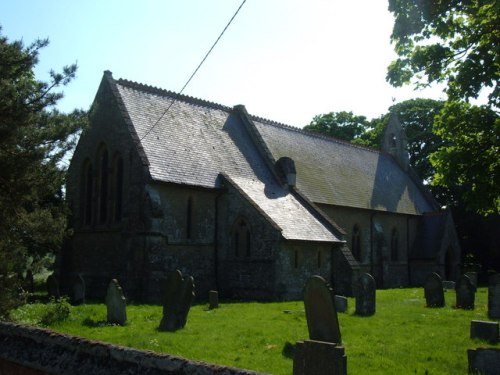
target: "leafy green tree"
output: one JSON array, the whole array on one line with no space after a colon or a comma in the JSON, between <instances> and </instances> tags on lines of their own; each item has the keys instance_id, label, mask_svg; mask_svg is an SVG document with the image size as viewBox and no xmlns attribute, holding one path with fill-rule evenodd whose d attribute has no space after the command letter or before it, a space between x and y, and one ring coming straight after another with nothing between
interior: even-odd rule
<instances>
[{"instance_id":1,"label":"leafy green tree","mask_svg":"<svg viewBox=\"0 0 500 375\"><path fill-rule=\"evenodd\" d=\"M327 114L319 115L315 116L309 125L305 126L304 129L323 134L343 140L347 141L351 141L357 138L367 130L369 126L369 121L363 116L358 116L350 112L341 111L343 112L331 112Z\"/></svg>"},{"instance_id":2,"label":"leafy green tree","mask_svg":"<svg viewBox=\"0 0 500 375\"><path fill-rule=\"evenodd\" d=\"M61 167L63 159L67 152L73 148L77 132L86 124L86 113L78 110L70 114L62 114L55 109L56 102L62 97L62 93L54 91L57 87L67 85L75 76L77 65L65 66L60 74L51 70L49 83L36 80L33 70L38 61L39 50L48 44L48 40L37 40L26 48L21 41L9 42L7 38L0 33L0 317L5 315L9 308L20 302L21 290L17 275L25 271L28 262L35 264L47 254L57 251L65 235L67 211L63 199L63 189L65 170Z\"/></svg>"},{"instance_id":3,"label":"leafy green tree","mask_svg":"<svg viewBox=\"0 0 500 375\"><path fill-rule=\"evenodd\" d=\"M433 153L430 160L436 171L434 185L463 192L462 198L467 208L483 215L499 213L500 188L497 171L500 142L498 123L500 103L500 90L498 86L500 79L500 2L496 0L454 0L450 1L428 0L419 1L407 0L389 0L389 10L396 16L392 37L399 58L389 66L387 80L396 87L414 81L417 87L425 86L436 82L446 83L447 102L440 115L436 118L435 133L445 141L444 145ZM483 89L489 92L488 106L476 107L467 104L470 99L477 98Z\"/></svg>"},{"instance_id":4,"label":"leafy green tree","mask_svg":"<svg viewBox=\"0 0 500 375\"><path fill-rule=\"evenodd\" d=\"M500 214L500 117L487 106L473 106L468 103L452 102L447 103L436 119L435 132L445 141L445 145L430 155L431 161L436 170L434 184L449 187L459 186L464 188L462 192L466 207L483 215Z\"/></svg>"},{"instance_id":5,"label":"leafy green tree","mask_svg":"<svg viewBox=\"0 0 500 375\"><path fill-rule=\"evenodd\" d=\"M446 91L450 100L467 100L471 98L477 98L483 88L490 87L489 100L490 106L500 108L500 89L498 85L500 78L500 2L496 0L452 0L448 1L436 0L389 0L389 10L396 16L391 38L399 58L389 65L387 80L394 86L400 86L416 79L417 86L426 86L434 82L442 82L447 84Z\"/></svg>"}]
</instances>

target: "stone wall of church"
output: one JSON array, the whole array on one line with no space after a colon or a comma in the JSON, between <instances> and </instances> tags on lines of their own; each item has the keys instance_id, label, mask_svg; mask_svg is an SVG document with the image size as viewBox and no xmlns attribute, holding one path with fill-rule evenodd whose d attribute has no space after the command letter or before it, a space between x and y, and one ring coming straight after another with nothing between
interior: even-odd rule
<instances>
[{"instance_id":1,"label":"stone wall of church","mask_svg":"<svg viewBox=\"0 0 500 375\"><path fill-rule=\"evenodd\" d=\"M226 192L218 198L217 211L218 235L217 239L218 287L223 298L271 300L279 298L276 288L276 257L279 252L281 237L280 232L241 192L229 183L226 183Z\"/></svg>"},{"instance_id":2,"label":"stone wall of church","mask_svg":"<svg viewBox=\"0 0 500 375\"><path fill-rule=\"evenodd\" d=\"M353 250L353 233L357 225L359 232L360 250L358 255L354 250L353 254L360 264L361 268L371 273L375 277L378 287L396 287L409 285L408 255L413 251L412 247L414 243L417 230L418 217L379 211L323 205L319 205L324 212L346 231L346 244Z\"/></svg>"}]
</instances>

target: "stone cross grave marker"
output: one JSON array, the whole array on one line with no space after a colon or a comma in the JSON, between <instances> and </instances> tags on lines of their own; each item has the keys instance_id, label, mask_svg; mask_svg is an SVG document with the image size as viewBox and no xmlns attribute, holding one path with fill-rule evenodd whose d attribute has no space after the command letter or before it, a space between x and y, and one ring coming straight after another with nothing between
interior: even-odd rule
<instances>
[{"instance_id":1,"label":"stone cross grave marker","mask_svg":"<svg viewBox=\"0 0 500 375\"><path fill-rule=\"evenodd\" d=\"M375 314L376 308L376 289L375 280L372 275L365 273L360 276L354 286L355 294L355 301L356 307L355 314L362 316L370 316Z\"/></svg>"},{"instance_id":2,"label":"stone cross grave marker","mask_svg":"<svg viewBox=\"0 0 500 375\"><path fill-rule=\"evenodd\" d=\"M313 340L334 343L341 343L341 335L334 300L334 295L332 290L324 279L320 276L311 276L305 285L304 301L306 317L310 339Z\"/></svg>"},{"instance_id":3,"label":"stone cross grave marker","mask_svg":"<svg viewBox=\"0 0 500 375\"><path fill-rule=\"evenodd\" d=\"M500 319L500 274L498 273L489 277L488 296L488 316L492 319Z\"/></svg>"},{"instance_id":4,"label":"stone cross grave marker","mask_svg":"<svg viewBox=\"0 0 500 375\"><path fill-rule=\"evenodd\" d=\"M445 303L443 286L441 277L436 273L432 273L425 279L424 289L424 293L427 307L444 307Z\"/></svg>"},{"instance_id":5,"label":"stone cross grave marker","mask_svg":"<svg viewBox=\"0 0 500 375\"><path fill-rule=\"evenodd\" d=\"M114 324L123 325L127 322L126 305L126 300L124 296L123 291L121 287L116 279L112 279L109 284L107 290L106 298L107 316L107 322Z\"/></svg>"},{"instance_id":6,"label":"stone cross grave marker","mask_svg":"<svg viewBox=\"0 0 500 375\"><path fill-rule=\"evenodd\" d=\"M50 274L47 279L46 282L47 290L49 297L54 297L55 299L59 299L60 295L59 286L55 275L54 274Z\"/></svg>"},{"instance_id":7,"label":"stone cross grave marker","mask_svg":"<svg viewBox=\"0 0 500 375\"><path fill-rule=\"evenodd\" d=\"M456 307L464 309L474 309L475 301L475 288L470 278L466 275L462 275L456 284L455 292L456 290Z\"/></svg>"},{"instance_id":8,"label":"stone cross grave marker","mask_svg":"<svg viewBox=\"0 0 500 375\"><path fill-rule=\"evenodd\" d=\"M190 277L183 278L181 273L178 269L168 275L163 308L163 317L160 323L159 331L175 331L185 326L190 308L195 295L194 292L194 279Z\"/></svg>"},{"instance_id":9,"label":"stone cross grave marker","mask_svg":"<svg viewBox=\"0 0 500 375\"><path fill-rule=\"evenodd\" d=\"M76 274L73 278L71 285L71 290L70 301L72 305L80 305L85 303L85 284L84 280L80 274Z\"/></svg>"}]
</instances>

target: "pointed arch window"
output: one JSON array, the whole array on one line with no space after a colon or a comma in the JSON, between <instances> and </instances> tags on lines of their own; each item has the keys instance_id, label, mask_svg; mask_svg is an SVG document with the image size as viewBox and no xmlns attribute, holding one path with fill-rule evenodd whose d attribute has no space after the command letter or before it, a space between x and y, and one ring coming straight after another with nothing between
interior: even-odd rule
<instances>
[{"instance_id":1,"label":"pointed arch window","mask_svg":"<svg viewBox=\"0 0 500 375\"><path fill-rule=\"evenodd\" d=\"M394 261L398 261L399 259L399 234L397 228L393 228L392 230L391 237L391 260Z\"/></svg>"},{"instance_id":2,"label":"pointed arch window","mask_svg":"<svg viewBox=\"0 0 500 375\"><path fill-rule=\"evenodd\" d=\"M113 221L117 223L122 220L123 204L123 159L120 154L116 154L113 161L113 185L112 189L113 201Z\"/></svg>"},{"instance_id":3,"label":"pointed arch window","mask_svg":"<svg viewBox=\"0 0 500 375\"><path fill-rule=\"evenodd\" d=\"M98 156L99 177L98 194L98 221L102 224L106 222L108 218L108 178L108 152L104 144L100 149Z\"/></svg>"},{"instance_id":4,"label":"pointed arch window","mask_svg":"<svg viewBox=\"0 0 500 375\"><path fill-rule=\"evenodd\" d=\"M93 176L92 163L87 158L83 165L82 172L81 199L81 216L83 225L90 225L92 221L92 200L93 180Z\"/></svg>"},{"instance_id":5,"label":"pointed arch window","mask_svg":"<svg viewBox=\"0 0 500 375\"><path fill-rule=\"evenodd\" d=\"M352 253L355 259L359 261L361 260L361 229L359 225L355 224L353 228L351 242L351 247Z\"/></svg>"},{"instance_id":6,"label":"pointed arch window","mask_svg":"<svg viewBox=\"0 0 500 375\"><path fill-rule=\"evenodd\" d=\"M251 256L251 238L250 227L247 221L243 218L238 218L233 226L233 233L232 237L233 241L233 247L235 256L239 257L242 256Z\"/></svg>"}]
</instances>

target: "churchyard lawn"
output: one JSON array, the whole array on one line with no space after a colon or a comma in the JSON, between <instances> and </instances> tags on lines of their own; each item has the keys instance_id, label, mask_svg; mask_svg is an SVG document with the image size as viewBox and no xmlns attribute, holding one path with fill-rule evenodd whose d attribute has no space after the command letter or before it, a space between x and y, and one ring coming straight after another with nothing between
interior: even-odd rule
<instances>
[{"instance_id":1,"label":"churchyard lawn","mask_svg":"<svg viewBox=\"0 0 500 375\"><path fill-rule=\"evenodd\" d=\"M185 328L173 332L159 332L158 327L163 314L161 306L130 304L127 308L128 321L125 326L111 326L106 323L106 305L92 303L70 308L69 317L63 321L50 324L48 328L56 331L131 347L166 353L187 358L270 373L288 375L292 374L292 361L294 345L297 341L307 339L308 335L303 302L261 303L226 303L222 300L219 309L209 310L206 304L192 306ZM406 289L378 290L376 298L376 314L369 317L354 316L355 301L350 297L348 312L338 314L349 374L467 374L467 348L492 347L487 343L469 338L471 320L487 320L487 288L479 288L476 294L476 306L474 310L455 309L455 292L449 290L445 293L446 303L445 308L426 308L423 288ZM48 308L42 304L30 304L15 310L11 318L21 323L39 324L41 314Z\"/></svg>"}]
</instances>

